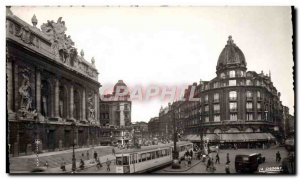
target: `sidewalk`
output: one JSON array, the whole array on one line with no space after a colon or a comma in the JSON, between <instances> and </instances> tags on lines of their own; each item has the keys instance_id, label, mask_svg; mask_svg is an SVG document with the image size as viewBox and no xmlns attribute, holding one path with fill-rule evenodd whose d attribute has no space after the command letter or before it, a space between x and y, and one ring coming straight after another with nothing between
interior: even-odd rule
<instances>
[{"instance_id":1,"label":"sidewalk","mask_svg":"<svg viewBox=\"0 0 300 179\"><path fill-rule=\"evenodd\" d=\"M180 165L182 167L179 169L172 169L172 166L169 166L163 169L164 172L178 172L178 173L187 171L189 170L201 162L201 160L192 160L191 165L192 166L188 167L186 161L182 161Z\"/></svg>"},{"instance_id":2,"label":"sidewalk","mask_svg":"<svg viewBox=\"0 0 300 179\"><path fill-rule=\"evenodd\" d=\"M60 167L50 168L46 169L44 173L71 173L72 171L72 164L67 164L66 167L66 171L62 171ZM104 165L105 165L105 164L107 160L107 159L113 162L114 162L115 158L115 156L111 155L105 155L107 156L103 156L99 157L100 159L101 164ZM86 160L84 161L85 165L85 169L96 166L96 161L95 163L94 159L89 159L91 160ZM76 171L80 171L79 168L80 163L78 159L76 162Z\"/></svg>"}]
</instances>

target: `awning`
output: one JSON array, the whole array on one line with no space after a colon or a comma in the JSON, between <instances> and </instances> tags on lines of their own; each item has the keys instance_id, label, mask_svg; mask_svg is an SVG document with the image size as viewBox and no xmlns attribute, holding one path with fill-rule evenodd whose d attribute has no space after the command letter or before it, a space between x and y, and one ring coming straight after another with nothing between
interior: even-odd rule
<instances>
[{"instance_id":1,"label":"awning","mask_svg":"<svg viewBox=\"0 0 300 179\"><path fill-rule=\"evenodd\" d=\"M205 141L209 140L209 142L222 142L220 143L229 142L249 142L268 141L277 139L271 134L269 133L223 133L221 134L207 134L203 136L203 140ZM192 142L200 142L201 140L200 135L191 134L184 137L188 140Z\"/></svg>"},{"instance_id":2,"label":"awning","mask_svg":"<svg viewBox=\"0 0 300 179\"><path fill-rule=\"evenodd\" d=\"M220 134L220 141L227 142L251 142L262 141L266 141L275 140L275 138L272 134L268 133L234 133L228 134L224 133L226 134Z\"/></svg>"}]
</instances>

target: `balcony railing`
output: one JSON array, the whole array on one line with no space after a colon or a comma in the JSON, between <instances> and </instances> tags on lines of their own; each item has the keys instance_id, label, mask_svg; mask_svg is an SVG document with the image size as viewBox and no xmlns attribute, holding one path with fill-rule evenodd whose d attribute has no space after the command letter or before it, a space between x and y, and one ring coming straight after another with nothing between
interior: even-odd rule
<instances>
[{"instance_id":1,"label":"balcony railing","mask_svg":"<svg viewBox=\"0 0 300 179\"><path fill-rule=\"evenodd\" d=\"M237 97L229 97L229 100L232 101L236 101L237 99Z\"/></svg>"},{"instance_id":2,"label":"balcony railing","mask_svg":"<svg viewBox=\"0 0 300 179\"><path fill-rule=\"evenodd\" d=\"M257 97L257 101L262 101L262 98L261 97Z\"/></svg>"},{"instance_id":3,"label":"balcony railing","mask_svg":"<svg viewBox=\"0 0 300 179\"><path fill-rule=\"evenodd\" d=\"M253 99L253 97L246 97L247 102L248 101L252 101Z\"/></svg>"},{"instance_id":4,"label":"balcony railing","mask_svg":"<svg viewBox=\"0 0 300 179\"><path fill-rule=\"evenodd\" d=\"M219 114L220 112L220 110L214 110L214 111L215 114Z\"/></svg>"},{"instance_id":5,"label":"balcony railing","mask_svg":"<svg viewBox=\"0 0 300 179\"><path fill-rule=\"evenodd\" d=\"M219 103L221 101L218 99L214 99L213 102L215 103Z\"/></svg>"},{"instance_id":6,"label":"balcony railing","mask_svg":"<svg viewBox=\"0 0 300 179\"><path fill-rule=\"evenodd\" d=\"M233 108L229 110L231 111L229 112L237 112L237 108Z\"/></svg>"}]
</instances>

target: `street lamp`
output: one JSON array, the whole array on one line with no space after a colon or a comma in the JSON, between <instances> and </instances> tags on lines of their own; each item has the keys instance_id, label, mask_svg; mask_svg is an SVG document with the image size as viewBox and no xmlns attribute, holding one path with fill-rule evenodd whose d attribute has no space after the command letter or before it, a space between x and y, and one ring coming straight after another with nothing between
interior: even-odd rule
<instances>
[{"instance_id":1,"label":"street lamp","mask_svg":"<svg viewBox=\"0 0 300 179\"><path fill-rule=\"evenodd\" d=\"M72 125L73 137L73 142L72 147L73 151L72 156L72 170L74 173L76 169L76 165L75 150L75 133L74 135L75 131L76 123L74 122L72 122L71 127Z\"/></svg>"},{"instance_id":2,"label":"street lamp","mask_svg":"<svg viewBox=\"0 0 300 179\"><path fill-rule=\"evenodd\" d=\"M179 163L178 156L179 158L179 153L178 153L176 144L178 136L177 137L176 123L175 116L175 112L176 112L178 111L173 111L172 116L173 114L172 118L173 116L173 126L174 142L174 146L173 157L172 168L175 169L179 169L181 167Z\"/></svg>"}]
</instances>

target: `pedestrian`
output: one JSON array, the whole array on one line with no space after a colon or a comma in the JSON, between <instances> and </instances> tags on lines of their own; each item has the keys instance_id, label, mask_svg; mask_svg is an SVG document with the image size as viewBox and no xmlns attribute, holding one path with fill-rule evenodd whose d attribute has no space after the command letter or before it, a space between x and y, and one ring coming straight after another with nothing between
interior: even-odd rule
<instances>
[{"instance_id":1,"label":"pedestrian","mask_svg":"<svg viewBox=\"0 0 300 179\"><path fill-rule=\"evenodd\" d=\"M112 151L112 153L115 157L115 150L113 146Z\"/></svg>"},{"instance_id":2,"label":"pedestrian","mask_svg":"<svg viewBox=\"0 0 300 179\"><path fill-rule=\"evenodd\" d=\"M80 159L80 165L79 167L82 171L84 168L84 163L83 159Z\"/></svg>"},{"instance_id":3,"label":"pedestrian","mask_svg":"<svg viewBox=\"0 0 300 179\"><path fill-rule=\"evenodd\" d=\"M101 162L100 161L100 157L99 159L98 157L96 166L99 171L102 166Z\"/></svg>"},{"instance_id":4,"label":"pedestrian","mask_svg":"<svg viewBox=\"0 0 300 179\"><path fill-rule=\"evenodd\" d=\"M281 160L281 156L279 150L276 154L276 162L280 162Z\"/></svg>"},{"instance_id":5,"label":"pedestrian","mask_svg":"<svg viewBox=\"0 0 300 179\"><path fill-rule=\"evenodd\" d=\"M214 163L218 164L216 163L220 164L220 159L218 153L216 155L216 162Z\"/></svg>"},{"instance_id":6,"label":"pedestrian","mask_svg":"<svg viewBox=\"0 0 300 179\"><path fill-rule=\"evenodd\" d=\"M84 153L82 153L82 159L84 157Z\"/></svg>"},{"instance_id":7,"label":"pedestrian","mask_svg":"<svg viewBox=\"0 0 300 179\"><path fill-rule=\"evenodd\" d=\"M214 166L214 160L215 159L211 158L210 167L209 166L210 172L214 172L216 170Z\"/></svg>"},{"instance_id":8,"label":"pedestrian","mask_svg":"<svg viewBox=\"0 0 300 179\"><path fill-rule=\"evenodd\" d=\"M66 166L65 168L66 163L62 157L62 160L61 167L60 167L62 171L66 171Z\"/></svg>"},{"instance_id":9,"label":"pedestrian","mask_svg":"<svg viewBox=\"0 0 300 179\"><path fill-rule=\"evenodd\" d=\"M208 157L206 168L206 170L207 172L210 167L211 163L211 159L209 158Z\"/></svg>"},{"instance_id":10,"label":"pedestrian","mask_svg":"<svg viewBox=\"0 0 300 179\"><path fill-rule=\"evenodd\" d=\"M47 169L48 167L48 162L46 160L44 165Z\"/></svg>"},{"instance_id":11,"label":"pedestrian","mask_svg":"<svg viewBox=\"0 0 300 179\"><path fill-rule=\"evenodd\" d=\"M87 155L87 160L89 160L89 150L87 150L86 157Z\"/></svg>"},{"instance_id":12,"label":"pedestrian","mask_svg":"<svg viewBox=\"0 0 300 179\"><path fill-rule=\"evenodd\" d=\"M111 161L108 160L108 157L106 163L107 167L107 171L110 171L110 167Z\"/></svg>"},{"instance_id":13,"label":"pedestrian","mask_svg":"<svg viewBox=\"0 0 300 179\"><path fill-rule=\"evenodd\" d=\"M188 156L188 167L191 167L191 160L192 160L191 156Z\"/></svg>"},{"instance_id":14,"label":"pedestrian","mask_svg":"<svg viewBox=\"0 0 300 179\"><path fill-rule=\"evenodd\" d=\"M226 174L230 174L230 169L229 162L226 162L225 168L225 172Z\"/></svg>"},{"instance_id":15,"label":"pedestrian","mask_svg":"<svg viewBox=\"0 0 300 179\"><path fill-rule=\"evenodd\" d=\"M229 163L230 163L230 160L229 153L227 153L227 158L226 162Z\"/></svg>"},{"instance_id":16,"label":"pedestrian","mask_svg":"<svg viewBox=\"0 0 300 179\"><path fill-rule=\"evenodd\" d=\"M95 162L98 156L97 152L95 150L94 152L94 156Z\"/></svg>"},{"instance_id":17,"label":"pedestrian","mask_svg":"<svg viewBox=\"0 0 300 179\"><path fill-rule=\"evenodd\" d=\"M185 167L189 166L188 165L188 155L185 155L184 158Z\"/></svg>"}]
</instances>

